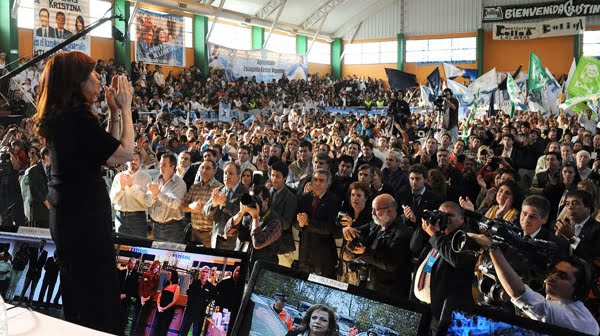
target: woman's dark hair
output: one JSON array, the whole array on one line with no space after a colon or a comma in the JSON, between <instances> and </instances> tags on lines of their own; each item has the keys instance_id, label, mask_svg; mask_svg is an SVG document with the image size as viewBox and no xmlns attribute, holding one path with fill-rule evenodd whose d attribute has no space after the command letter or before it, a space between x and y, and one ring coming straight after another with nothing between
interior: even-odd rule
<instances>
[{"instance_id":1,"label":"woman's dark hair","mask_svg":"<svg viewBox=\"0 0 600 336\"><path fill-rule=\"evenodd\" d=\"M303 318L301 323L302 327L301 327L303 331L309 330L309 328L311 317L314 311L319 310L324 311L328 313L329 323L327 330L324 335L327 336L337 336L339 332L337 323L335 313L332 308L326 305L322 304L315 304L308 309L305 314Z\"/></svg>"},{"instance_id":2,"label":"woman's dark hair","mask_svg":"<svg viewBox=\"0 0 600 336\"><path fill-rule=\"evenodd\" d=\"M521 208L521 204L523 200L523 193L521 189L517 183L510 180L505 180L507 181L502 182L496 186L496 194L500 188L500 187L505 186L509 188L512 194L512 207L518 210L522 209Z\"/></svg>"},{"instance_id":3,"label":"woman's dark hair","mask_svg":"<svg viewBox=\"0 0 600 336\"><path fill-rule=\"evenodd\" d=\"M348 188L348 199L350 199L351 192L354 190L362 190L365 195L365 197L368 197L370 192L369 187L367 184L360 182L354 182L350 184Z\"/></svg>"},{"instance_id":4,"label":"woman's dark hair","mask_svg":"<svg viewBox=\"0 0 600 336\"><path fill-rule=\"evenodd\" d=\"M563 162L563 163L560 170L562 175L562 170L565 168L570 168L573 170L575 177L574 175L573 181L573 185L577 185L581 180L577 167L574 162L572 162L566 161L568 162ZM562 180L562 176L561 177L561 182ZM569 187L567 186L566 186L564 187Z\"/></svg>"},{"instance_id":5,"label":"woman's dark hair","mask_svg":"<svg viewBox=\"0 0 600 336\"><path fill-rule=\"evenodd\" d=\"M178 272L175 270L170 270L171 278L170 284L169 282L168 284L166 280L165 283L165 285L173 284L177 284L179 283L179 279Z\"/></svg>"},{"instance_id":6,"label":"woman's dark hair","mask_svg":"<svg viewBox=\"0 0 600 336\"><path fill-rule=\"evenodd\" d=\"M36 131L39 136L45 140L53 138L54 134L59 131L59 120L70 113L79 113L78 108L90 109L90 104L83 95L81 88L82 83L86 81L90 74L94 71L96 63L92 58L81 52L67 52L55 54L47 63L40 77L40 83L38 87L36 107L37 105L37 112L33 118L36 123Z\"/></svg>"}]
</instances>

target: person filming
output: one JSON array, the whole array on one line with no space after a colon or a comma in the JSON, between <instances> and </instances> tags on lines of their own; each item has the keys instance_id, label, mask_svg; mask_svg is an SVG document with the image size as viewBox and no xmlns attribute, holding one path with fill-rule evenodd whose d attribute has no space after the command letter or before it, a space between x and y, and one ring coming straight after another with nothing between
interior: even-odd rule
<instances>
[{"instance_id":1,"label":"person filming","mask_svg":"<svg viewBox=\"0 0 600 336\"><path fill-rule=\"evenodd\" d=\"M584 297L589 285L589 271L584 261L575 257L567 257L556 263L544 282L546 297L534 291L525 284L513 269L504 256L501 250L485 235L468 233L471 238L485 250L489 252L497 275L503 288L510 297L513 304L527 316L532 319L556 325L592 335L598 335L600 331L598 324L591 313L580 300Z\"/></svg>"},{"instance_id":2,"label":"person filming","mask_svg":"<svg viewBox=\"0 0 600 336\"><path fill-rule=\"evenodd\" d=\"M47 143L52 161L48 200L51 206L49 212L49 224L59 259L60 277L65 319L71 322L102 331L115 334L119 332L120 317L119 288L115 258L111 213L111 205L106 185L102 177L101 166L125 163L132 158L134 141L131 111L132 94L130 85L125 76L114 76L111 87L104 87L106 101L109 107L108 128L104 129L91 108L100 93L100 76L94 70L97 62L81 52L67 52L54 55L48 62L41 76L37 101L37 113L34 117L38 135ZM91 268L90 260L95 264Z\"/></svg>"}]
</instances>

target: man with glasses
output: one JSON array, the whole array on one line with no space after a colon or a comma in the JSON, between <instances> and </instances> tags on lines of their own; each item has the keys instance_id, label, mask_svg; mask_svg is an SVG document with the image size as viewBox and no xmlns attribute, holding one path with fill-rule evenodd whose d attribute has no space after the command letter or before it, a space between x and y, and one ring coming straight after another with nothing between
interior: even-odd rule
<instances>
[{"instance_id":1,"label":"man with glasses","mask_svg":"<svg viewBox=\"0 0 600 336\"><path fill-rule=\"evenodd\" d=\"M392 195L384 194L375 197L372 203L372 222L356 228L346 226L343 230L344 239L348 242L348 248L357 256L353 261L359 268L360 285L380 293L398 298L407 299L410 286L410 260L409 245L411 234L410 229L405 225L404 220L397 212L397 204Z\"/></svg>"}]
</instances>

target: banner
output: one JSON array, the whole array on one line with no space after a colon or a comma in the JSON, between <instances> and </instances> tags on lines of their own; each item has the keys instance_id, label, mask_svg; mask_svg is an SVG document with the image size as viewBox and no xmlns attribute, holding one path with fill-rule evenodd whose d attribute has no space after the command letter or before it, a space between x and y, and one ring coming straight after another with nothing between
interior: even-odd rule
<instances>
[{"instance_id":1,"label":"banner","mask_svg":"<svg viewBox=\"0 0 600 336\"><path fill-rule=\"evenodd\" d=\"M570 98L586 96L600 93L600 60L593 57L584 57L586 56L580 58L572 77L567 88L567 91Z\"/></svg>"},{"instance_id":2,"label":"banner","mask_svg":"<svg viewBox=\"0 0 600 336\"><path fill-rule=\"evenodd\" d=\"M489 106L498 87L498 78L497 73L495 67L493 69L476 79L469 85L469 89L475 94L477 102L476 103L478 107Z\"/></svg>"},{"instance_id":3,"label":"banner","mask_svg":"<svg viewBox=\"0 0 600 336\"><path fill-rule=\"evenodd\" d=\"M184 26L184 20L183 16L171 14L164 14L139 8L136 17L136 35L137 39L135 42L135 61L141 61L147 64L166 65L170 66L185 67L185 54L183 30Z\"/></svg>"},{"instance_id":4,"label":"banner","mask_svg":"<svg viewBox=\"0 0 600 336\"><path fill-rule=\"evenodd\" d=\"M494 40L527 40L559 36L567 36L581 34L585 31L585 18L581 17L574 18L563 18L539 22L523 23L497 23L493 24L493 31L492 35Z\"/></svg>"},{"instance_id":5,"label":"banner","mask_svg":"<svg viewBox=\"0 0 600 336\"><path fill-rule=\"evenodd\" d=\"M600 15L600 3L596 0L563 0L563 1L528 4L524 4L500 6L489 6L483 7L482 21L485 22L537 19L544 18L569 17Z\"/></svg>"},{"instance_id":6,"label":"banner","mask_svg":"<svg viewBox=\"0 0 600 336\"><path fill-rule=\"evenodd\" d=\"M38 55L54 47L83 29L89 24L89 0L38 0L34 2L34 13L36 13L34 24L33 37L33 44L34 54ZM79 51L90 55L90 37L89 34L66 46L63 50L68 51Z\"/></svg>"},{"instance_id":7,"label":"banner","mask_svg":"<svg viewBox=\"0 0 600 336\"><path fill-rule=\"evenodd\" d=\"M308 67L307 57L303 55L287 54L273 52L265 49L253 50L240 50L227 48L216 44L208 43L209 55L209 66L215 69L224 69L228 81L232 82L241 77L246 77L250 78L255 76L257 81L271 82L273 80L279 80L284 75L290 79L307 79Z\"/></svg>"}]
</instances>

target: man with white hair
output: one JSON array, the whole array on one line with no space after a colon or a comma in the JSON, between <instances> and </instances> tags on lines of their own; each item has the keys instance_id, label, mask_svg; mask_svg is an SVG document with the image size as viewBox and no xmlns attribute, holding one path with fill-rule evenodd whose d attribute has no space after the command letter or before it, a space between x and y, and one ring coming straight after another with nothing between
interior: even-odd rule
<instances>
[{"instance_id":1,"label":"man with white hair","mask_svg":"<svg viewBox=\"0 0 600 336\"><path fill-rule=\"evenodd\" d=\"M589 152L585 150L579 150L575 156L576 165L580 176L582 181L586 180L590 174L592 170L589 166L589 162L591 156Z\"/></svg>"}]
</instances>

